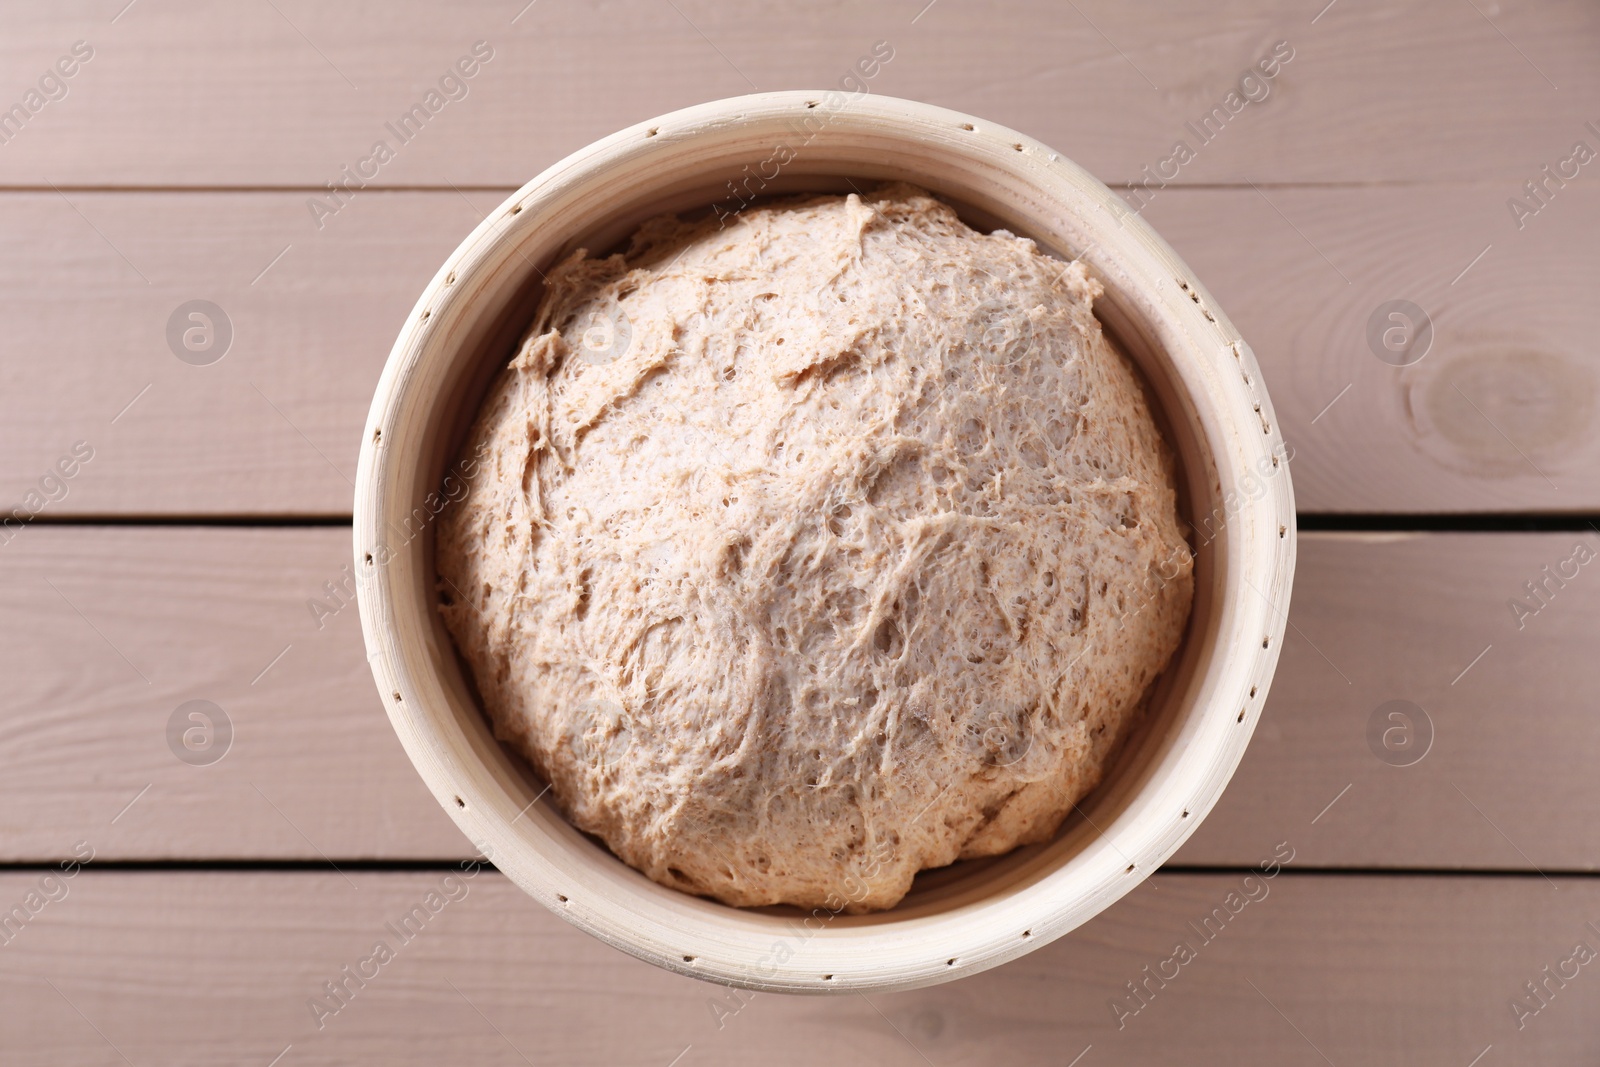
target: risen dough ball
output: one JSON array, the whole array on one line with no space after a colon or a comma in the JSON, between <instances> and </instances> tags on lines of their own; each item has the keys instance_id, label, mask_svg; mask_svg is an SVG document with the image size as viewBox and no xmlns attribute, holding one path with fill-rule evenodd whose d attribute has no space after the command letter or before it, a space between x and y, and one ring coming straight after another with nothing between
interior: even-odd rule
<instances>
[{"instance_id":1,"label":"risen dough ball","mask_svg":"<svg viewBox=\"0 0 1600 1067\"><path fill-rule=\"evenodd\" d=\"M1175 511L1172 465L1134 374L1091 314L1099 284L1009 233L978 234L921 189L896 184L863 196L808 198L745 211L736 222L655 220L641 228L628 253L595 261L580 251L554 269L531 331L485 403L467 447L480 458L467 496L443 517L437 554L444 614L501 738L530 759L569 819L655 881L735 905L791 904L861 912L895 905L919 870L1047 840L1087 790L1181 638L1192 597L1191 556Z\"/></svg>"}]
</instances>

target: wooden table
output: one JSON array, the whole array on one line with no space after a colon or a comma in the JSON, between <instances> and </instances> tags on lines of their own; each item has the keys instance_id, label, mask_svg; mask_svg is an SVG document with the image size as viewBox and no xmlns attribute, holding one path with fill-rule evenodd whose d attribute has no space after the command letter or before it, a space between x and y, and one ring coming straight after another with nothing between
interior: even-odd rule
<instances>
[{"instance_id":1,"label":"wooden table","mask_svg":"<svg viewBox=\"0 0 1600 1067\"><path fill-rule=\"evenodd\" d=\"M0 12L0 107L0 189L5 358L0 363L0 498L35 514L0 531L6 697L0 731L0 977L0 1062L7 1064L916 1064L1374 1063L1468 1065L1593 1062L1600 1049L1600 729L1591 694L1600 688L1600 569L1576 560L1600 549L1596 334L1600 329L1600 164L1577 161L1575 142L1600 151L1600 9L1578 1L1423 0L1403 8L1361 0L1143 6L942 0L819 6L667 0L345 4L93 0ZM319 1014L309 1005L472 850L424 790L392 734L370 680L344 572L357 438L387 348L417 293L455 243L515 186L588 141L660 111L757 89L833 86L881 40L893 49L869 90L956 107L1037 135L1114 185L1148 182L1183 139L1195 150L1174 179L1144 186L1145 215L1202 276L1257 350L1294 458L1303 539L1288 645L1255 741L1222 803L1169 866L1094 922L1012 965L924 992L838 999L742 995L655 970L570 929L492 872L482 874L374 977ZM365 186L327 195L479 40L492 51ZM232 725L226 759L175 758L169 724L188 701L216 704ZM1432 320L1427 357L1397 368L1368 339L1393 299L1418 304ZM1410 766L1368 736L1396 699L1425 709L1431 746ZM1208 941L1194 929L1280 846L1293 862ZM1263 98L1232 111L1227 94L1280 41L1291 51ZM195 335L182 347L186 303L222 308L232 339ZM1176 978L1148 982L1180 938L1202 946Z\"/></svg>"}]
</instances>

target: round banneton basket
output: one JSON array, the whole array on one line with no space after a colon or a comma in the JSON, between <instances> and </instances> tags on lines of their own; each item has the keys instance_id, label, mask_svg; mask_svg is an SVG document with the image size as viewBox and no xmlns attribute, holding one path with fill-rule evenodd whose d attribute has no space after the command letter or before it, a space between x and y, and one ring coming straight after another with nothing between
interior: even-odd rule
<instances>
[{"instance_id":1,"label":"round banneton basket","mask_svg":"<svg viewBox=\"0 0 1600 1067\"><path fill-rule=\"evenodd\" d=\"M1210 810L1241 759L1267 693L1284 633L1295 551L1294 512L1286 452L1252 352L1185 263L1121 199L1067 158L1020 133L956 112L905 100L821 91L746 95L677 111L602 139L550 167L491 213L444 263L416 304L390 353L365 429L354 506L354 549L367 654L394 728L428 787L473 843L519 886L564 919L627 952L674 971L753 989L816 993L903 989L941 982L1000 964L1064 935L1122 897L1173 853ZM1005 227L1064 260L1082 258L1106 290L1095 308L1104 326L1140 368L1180 467L1180 501L1197 555L1194 609L1184 642L1105 778L1049 843L925 873L891 911L859 916L785 908L737 909L654 884L565 821L526 762L497 742L436 609L432 528L469 423L493 375L508 361L541 296L541 271L578 246L605 253L647 218L665 211L736 212L756 198L804 190L846 192L884 179L908 179L938 194L981 230Z\"/></svg>"}]
</instances>

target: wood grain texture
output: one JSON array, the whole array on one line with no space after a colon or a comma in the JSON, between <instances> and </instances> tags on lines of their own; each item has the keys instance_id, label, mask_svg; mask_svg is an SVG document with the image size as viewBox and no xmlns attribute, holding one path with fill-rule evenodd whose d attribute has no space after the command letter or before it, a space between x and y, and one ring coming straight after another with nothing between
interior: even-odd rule
<instances>
[{"instance_id":1,"label":"wood grain texture","mask_svg":"<svg viewBox=\"0 0 1600 1067\"><path fill-rule=\"evenodd\" d=\"M105 859L459 859L471 849L429 796L393 736L365 665L354 607L337 612L320 632L307 606L350 558L346 529L35 528L0 548L0 577L16 608L4 616L0 660L12 682L0 748L0 860L50 861L88 839ZM1600 616L1600 573L1588 564L1519 629L1508 599L1531 601L1522 586L1600 536L1559 534L1303 535L1289 637L1255 738L1217 808L1173 860L1184 865L1249 865L1277 841L1293 836L1302 864L1315 866L1594 870L1600 850L1593 754L1600 742L1589 696L1600 688L1600 662L1588 651ZM188 699L210 699L230 713L236 729L233 751L211 767L184 766L167 749L164 729L173 709ZM1380 763L1366 742L1368 718L1391 699L1412 700L1428 711L1436 737L1422 762L1404 769ZM113 824L110 820L148 784L152 788ZM251 683L285 646L293 646L269 672Z\"/></svg>"},{"instance_id":2,"label":"wood grain texture","mask_svg":"<svg viewBox=\"0 0 1600 1067\"><path fill-rule=\"evenodd\" d=\"M1600 1053L1592 1021L1600 1003L1600 980L1585 966L1518 1029L1510 1004L1539 973L1600 940L1588 924L1600 917L1600 884L1565 878L1557 890L1537 879L1306 876L1287 872L1245 887L1240 875L1157 875L1090 925L1005 967L927 991L822 999L744 994L651 968L580 934L489 871L442 888L440 871L397 874L97 872L90 866L0 950L0 1042L13 1065L156 1063L330 1064L924 1064L1069 1064L1135 1064L1169 1062L1178 1048L1187 1064L1371 1063L1463 1067L1492 1044L1493 1062L1580 1063ZM308 1003L372 952L380 939L390 944L394 957L321 1020ZM1196 953L1118 1027L1111 1000L1135 1005L1125 985L1156 971L1182 940ZM389 928L433 891L441 906L405 944ZM1255 896L1203 941L1193 928L1247 887ZM0 876L0 903L19 903L41 875L19 871Z\"/></svg>"},{"instance_id":3,"label":"wood grain texture","mask_svg":"<svg viewBox=\"0 0 1600 1067\"><path fill-rule=\"evenodd\" d=\"M51 859L67 855L76 841L88 840L103 857L162 859L214 857L293 858L453 855L469 847L426 792L393 735L372 687L353 602L318 626L307 599L338 607L323 583L341 584L350 553L348 529L32 528L0 547L0 586L8 595L0 657L9 686L0 722L6 763L0 793L0 835L6 859ZM168 722L179 705L198 698L220 706L233 724L232 749L210 766L181 763L167 743Z\"/></svg>"},{"instance_id":4,"label":"wood grain texture","mask_svg":"<svg viewBox=\"0 0 1600 1067\"><path fill-rule=\"evenodd\" d=\"M0 266L9 292L28 312L6 341L0 369L4 400L5 500L18 503L77 439L89 442L96 455L49 511L55 514L349 514L357 440L381 368L404 316L444 256L483 216L458 194L372 193L350 209L336 238L298 228L299 197L255 194L108 195L47 193L0 196L0 230L19 253ZM218 362L197 367L177 359L167 341L167 322L180 305L197 298L219 304L232 324L232 346ZM480 197L484 211L501 197Z\"/></svg>"},{"instance_id":5,"label":"wood grain texture","mask_svg":"<svg viewBox=\"0 0 1600 1067\"><path fill-rule=\"evenodd\" d=\"M1600 227L1600 182L1570 185L1519 230L1505 204L1509 189L1489 184L1355 190L1300 189L1182 191L1153 200L1144 214L1200 275L1256 350L1287 438L1297 451L1293 468L1297 503L1303 512L1592 511L1600 502L1600 421L1595 418L1600 387L1600 305L1591 296L1600 285L1600 258L1592 253ZM1412 365L1397 368L1378 358L1368 334L1381 305L1394 300L1411 301L1431 320L1432 346Z\"/></svg>"},{"instance_id":6,"label":"wood grain texture","mask_svg":"<svg viewBox=\"0 0 1600 1067\"><path fill-rule=\"evenodd\" d=\"M446 104L376 179L388 185L520 184L556 159L606 133L671 109L762 89L835 87L877 40L891 41L895 58L870 81L871 91L957 108L1014 127L1064 151L1106 181L1131 181L1168 154L1187 129L1236 90L1241 73L1285 39L1295 51L1265 101L1242 110L1181 174L1184 182L1399 181L1501 177L1517 187L1576 137L1600 88L1600 72L1589 59L1600 16L1580 0L1471 6L1439 0L1397 8L1348 0L1318 15L1321 5L1254 0L1222 9L1171 7L1158 16L1105 3L1052 6L1017 0L982 7L917 0L863 4L720 6L709 2L544 4L494 0L452 5L358 3L329 8L298 0L234 10L197 2L142 4L117 17L126 0L81 0L61 7L9 10L0 55L16 97L78 38L96 48L63 99L46 105L0 153L0 181L13 185L296 186L319 189L384 135L383 125L420 100L474 40L485 40L496 50L463 99Z\"/></svg>"},{"instance_id":7,"label":"wood grain texture","mask_svg":"<svg viewBox=\"0 0 1600 1067\"><path fill-rule=\"evenodd\" d=\"M0 263L0 278L18 308L0 348L0 500L17 504L76 439L90 442L97 455L49 512L56 514L348 515L359 435L384 360L405 315L440 262L503 195L502 191L363 193L320 235L302 219L302 197L285 193L196 194L49 193L0 195L0 239L19 252ZM1295 448L1295 491L1301 511L1482 511L1600 509L1600 442L1594 338L1600 335L1600 261L1591 250L1600 225L1600 188L1574 183L1519 232L1504 207L1505 190L1492 184L1354 189L1166 190L1144 212L1205 282L1256 351L1287 439ZM1435 320L1433 348L1421 362L1402 370L1379 361L1367 343L1367 322L1381 302L1412 299ZM190 299L211 299L233 320L233 348L212 366L189 366L168 350L168 316Z\"/></svg>"},{"instance_id":8,"label":"wood grain texture","mask_svg":"<svg viewBox=\"0 0 1600 1067\"><path fill-rule=\"evenodd\" d=\"M1593 712L1593 694L1600 689L1600 666L1591 650L1600 615L1600 561L1582 564L1580 546L1600 557L1600 532L1567 534L1303 535L1290 634L1265 714L1243 763L1218 806L1175 860L1180 863L1231 863L1260 842L1315 825L1301 856L1305 863L1330 866L1596 870L1600 865L1600 827L1590 815L1600 724ZM1421 706L1433 726L1432 749L1414 766L1391 766L1378 758L1368 741L1369 719L1392 699ZM1529 582L1543 586L1538 598L1528 592ZM1532 611L1513 611L1514 598Z\"/></svg>"}]
</instances>

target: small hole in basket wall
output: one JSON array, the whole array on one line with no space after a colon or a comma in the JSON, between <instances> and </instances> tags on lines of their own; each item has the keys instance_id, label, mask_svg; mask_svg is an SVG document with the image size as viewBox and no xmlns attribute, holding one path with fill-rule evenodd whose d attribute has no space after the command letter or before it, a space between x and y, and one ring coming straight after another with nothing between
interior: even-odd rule
<instances>
[{"instance_id":1,"label":"small hole in basket wall","mask_svg":"<svg viewBox=\"0 0 1600 1067\"><path fill-rule=\"evenodd\" d=\"M372 439L374 445L380 444L382 435L381 428L375 429L373 434Z\"/></svg>"},{"instance_id":2,"label":"small hole in basket wall","mask_svg":"<svg viewBox=\"0 0 1600 1067\"><path fill-rule=\"evenodd\" d=\"M1254 698L1258 691L1258 687L1252 686L1249 692L1249 697Z\"/></svg>"},{"instance_id":3,"label":"small hole in basket wall","mask_svg":"<svg viewBox=\"0 0 1600 1067\"><path fill-rule=\"evenodd\" d=\"M567 896L561 894L557 894L557 899L561 904L565 905L569 903L569 900Z\"/></svg>"},{"instance_id":4,"label":"small hole in basket wall","mask_svg":"<svg viewBox=\"0 0 1600 1067\"><path fill-rule=\"evenodd\" d=\"M646 138L658 136L659 131L659 127L652 127L646 130Z\"/></svg>"},{"instance_id":5,"label":"small hole in basket wall","mask_svg":"<svg viewBox=\"0 0 1600 1067\"><path fill-rule=\"evenodd\" d=\"M431 316L431 309L425 309L421 314L419 319L420 323L426 323Z\"/></svg>"},{"instance_id":6,"label":"small hole in basket wall","mask_svg":"<svg viewBox=\"0 0 1600 1067\"><path fill-rule=\"evenodd\" d=\"M392 695L393 700L398 703L402 701L402 694L398 691L394 691Z\"/></svg>"},{"instance_id":7,"label":"small hole in basket wall","mask_svg":"<svg viewBox=\"0 0 1600 1067\"><path fill-rule=\"evenodd\" d=\"M458 808L465 808L466 806L465 801L459 796L455 796L454 800Z\"/></svg>"},{"instance_id":8,"label":"small hole in basket wall","mask_svg":"<svg viewBox=\"0 0 1600 1067\"><path fill-rule=\"evenodd\" d=\"M364 562L367 566L371 566L373 563L373 557L371 553L365 553L364 556Z\"/></svg>"},{"instance_id":9,"label":"small hole in basket wall","mask_svg":"<svg viewBox=\"0 0 1600 1067\"><path fill-rule=\"evenodd\" d=\"M832 974L826 974L821 976L821 980L826 981L833 981L835 976Z\"/></svg>"},{"instance_id":10,"label":"small hole in basket wall","mask_svg":"<svg viewBox=\"0 0 1600 1067\"><path fill-rule=\"evenodd\" d=\"M1031 929L1029 930L1024 930L1021 936L1025 939L1031 939L1032 935Z\"/></svg>"},{"instance_id":11,"label":"small hole in basket wall","mask_svg":"<svg viewBox=\"0 0 1600 1067\"><path fill-rule=\"evenodd\" d=\"M1238 716L1236 721L1242 724L1245 718L1247 709L1242 708Z\"/></svg>"},{"instance_id":12,"label":"small hole in basket wall","mask_svg":"<svg viewBox=\"0 0 1600 1067\"><path fill-rule=\"evenodd\" d=\"M456 279L456 274L453 270L447 276L445 280L445 285L448 286L453 285Z\"/></svg>"},{"instance_id":13,"label":"small hole in basket wall","mask_svg":"<svg viewBox=\"0 0 1600 1067\"><path fill-rule=\"evenodd\" d=\"M689 963L693 963L696 961L696 957L692 955L683 955L682 958L684 962Z\"/></svg>"},{"instance_id":14,"label":"small hole in basket wall","mask_svg":"<svg viewBox=\"0 0 1600 1067\"><path fill-rule=\"evenodd\" d=\"M1131 864L1125 869L1125 873L1132 873L1135 869L1135 864Z\"/></svg>"},{"instance_id":15,"label":"small hole in basket wall","mask_svg":"<svg viewBox=\"0 0 1600 1067\"><path fill-rule=\"evenodd\" d=\"M947 961L947 966L953 967L957 965L958 961L958 958L952 958Z\"/></svg>"},{"instance_id":16,"label":"small hole in basket wall","mask_svg":"<svg viewBox=\"0 0 1600 1067\"><path fill-rule=\"evenodd\" d=\"M1264 637L1262 643L1262 648L1265 649L1269 647L1270 643L1270 637Z\"/></svg>"},{"instance_id":17,"label":"small hole in basket wall","mask_svg":"<svg viewBox=\"0 0 1600 1067\"><path fill-rule=\"evenodd\" d=\"M1015 151L1020 152L1024 151L1024 145L1021 143L1014 143L1012 147L1013 147Z\"/></svg>"},{"instance_id":18,"label":"small hole in basket wall","mask_svg":"<svg viewBox=\"0 0 1600 1067\"><path fill-rule=\"evenodd\" d=\"M523 207L519 204L513 206L508 214L515 215L519 214Z\"/></svg>"}]
</instances>

